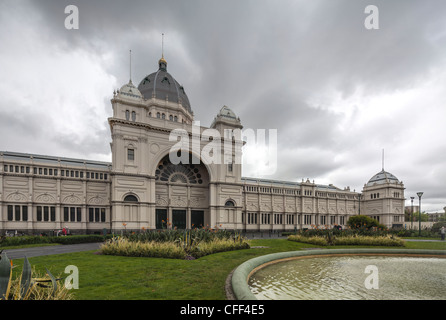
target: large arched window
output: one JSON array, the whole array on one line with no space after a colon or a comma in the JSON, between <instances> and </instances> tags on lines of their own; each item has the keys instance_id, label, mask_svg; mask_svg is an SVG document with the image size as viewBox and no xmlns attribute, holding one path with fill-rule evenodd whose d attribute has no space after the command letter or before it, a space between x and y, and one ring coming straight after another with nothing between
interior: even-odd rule
<instances>
[{"instance_id":1,"label":"large arched window","mask_svg":"<svg viewBox=\"0 0 446 320\"><path fill-rule=\"evenodd\" d=\"M128 195L124 198L124 202L138 202L138 200L136 196L132 195Z\"/></svg>"}]
</instances>

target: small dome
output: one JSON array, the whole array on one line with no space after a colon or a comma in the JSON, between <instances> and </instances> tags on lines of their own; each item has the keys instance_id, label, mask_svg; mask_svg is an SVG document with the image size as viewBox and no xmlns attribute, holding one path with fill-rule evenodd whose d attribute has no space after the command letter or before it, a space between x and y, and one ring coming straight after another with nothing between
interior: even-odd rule
<instances>
[{"instance_id":1,"label":"small dome","mask_svg":"<svg viewBox=\"0 0 446 320\"><path fill-rule=\"evenodd\" d=\"M375 184L395 183L399 183L399 180L392 174L388 172L384 171L384 168L382 171L376 174L368 181L367 186L372 186Z\"/></svg>"},{"instance_id":2,"label":"small dome","mask_svg":"<svg viewBox=\"0 0 446 320\"><path fill-rule=\"evenodd\" d=\"M222 116L227 118L234 119L236 120L237 118L235 114L229 107L225 106L223 106L220 110L219 114L218 115Z\"/></svg>"},{"instance_id":3,"label":"small dome","mask_svg":"<svg viewBox=\"0 0 446 320\"><path fill-rule=\"evenodd\" d=\"M130 99L139 100L143 98L142 94L141 93L133 84L131 80L128 83L121 87L121 88L118 93L121 97L130 98Z\"/></svg>"}]
</instances>

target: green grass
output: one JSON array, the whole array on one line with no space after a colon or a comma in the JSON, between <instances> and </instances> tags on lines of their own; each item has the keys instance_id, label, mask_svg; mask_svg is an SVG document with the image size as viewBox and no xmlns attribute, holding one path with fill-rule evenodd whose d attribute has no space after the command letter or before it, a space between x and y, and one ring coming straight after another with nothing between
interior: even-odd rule
<instances>
[{"instance_id":1,"label":"green grass","mask_svg":"<svg viewBox=\"0 0 446 320\"><path fill-rule=\"evenodd\" d=\"M67 265L74 265L78 267L79 273L79 289L74 290L74 298L82 300L105 300L109 299L136 300L225 300L224 284L228 274L236 267L245 261L261 255L277 252L300 250L304 248L314 248L314 245L299 243L282 239L249 240L251 247L264 246L268 248L254 248L213 254L194 260L187 260L156 258L118 257L120 256L97 255L93 251L45 256L30 258L30 262L37 270L42 271L47 267L54 275L64 276L64 270ZM406 242L406 248L419 249L446 249L446 242ZM16 272L21 272L22 259L13 261L15 265L19 265ZM324 248L352 248L352 246L340 246Z\"/></svg>"}]
</instances>

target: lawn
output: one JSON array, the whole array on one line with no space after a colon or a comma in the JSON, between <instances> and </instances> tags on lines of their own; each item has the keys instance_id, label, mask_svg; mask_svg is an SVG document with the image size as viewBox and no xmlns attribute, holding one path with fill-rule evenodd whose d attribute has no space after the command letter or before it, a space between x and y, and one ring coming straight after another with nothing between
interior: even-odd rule
<instances>
[{"instance_id":1,"label":"lawn","mask_svg":"<svg viewBox=\"0 0 446 320\"><path fill-rule=\"evenodd\" d=\"M316 246L280 239L261 239L257 240L250 240L251 249L247 249L213 254L194 260L186 260L155 258L141 258L98 255L91 251L29 258L30 262L37 270L42 271L47 267L54 275L63 276L65 267L69 265L76 265L79 271L79 289L74 290L74 298L82 300L208 300L225 300L225 294L224 287L227 276L232 270L243 262L254 257L275 252L292 251ZM446 249L446 242L406 242L406 248L415 249ZM17 273L21 271L22 258L13 262L20 267L15 269ZM335 249L340 247L326 247ZM259 246L263 248L255 248Z\"/></svg>"}]
</instances>

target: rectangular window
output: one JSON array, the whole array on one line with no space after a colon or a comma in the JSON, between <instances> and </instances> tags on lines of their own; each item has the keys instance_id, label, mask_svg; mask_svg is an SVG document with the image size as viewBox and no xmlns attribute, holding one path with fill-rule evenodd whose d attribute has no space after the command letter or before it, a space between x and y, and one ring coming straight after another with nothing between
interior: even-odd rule
<instances>
[{"instance_id":1,"label":"rectangular window","mask_svg":"<svg viewBox=\"0 0 446 320\"><path fill-rule=\"evenodd\" d=\"M105 216L105 208L101 208L100 211L101 209L101 222L105 222L106 221Z\"/></svg>"},{"instance_id":2,"label":"rectangular window","mask_svg":"<svg viewBox=\"0 0 446 320\"><path fill-rule=\"evenodd\" d=\"M94 208L89 208L89 222L94 222Z\"/></svg>"},{"instance_id":3,"label":"rectangular window","mask_svg":"<svg viewBox=\"0 0 446 320\"><path fill-rule=\"evenodd\" d=\"M49 207L47 206L45 206L43 207L44 211L44 221L49 221Z\"/></svg>"},{"instance_id":4,"label":"rectangular window","mask_svg":"<svg viewBox=\"0 0 446 320\"><path fill-rule=\"evenodd\" d=\"M95 221L98 222L99 222L99 208L95 208Z\"/></svg>"},{"instance_id":5,"label":"rectangular window","mask_svg":"<svg viewBox=\"0 0 446 320\"><path fill-rule=\"evenodd\" d=\"M41 206L37 206L36 209L36 220L38 221L42 221L42 208Z\"/></svg>"},{"instance_id":6,"label":"rectangular window","mask_svg":"<svg viewBox=\"0 0 446 320\"><path fill-rule=\"evenodd\" d=\"M68 207L64 207L64 221L69 221L69 209Z\"/></svg>"},{"instance_id":7,"label":"rectangular window","mask_svg":"<svg viewBox=\"0 0 446 320\"><path fill-rule=\"evenodd\" d=\"M7 209L8 221L13 221L13 207L12 205L8 205Z\"/></svg>"},{"instance_id":8,"label":"rectangular window","mask_svg":"<svg viewBox=\"0 0 446 320\"><path fill-rule=\"evenodd\" d=\"M70 207L70 221L74 222L75 220L76 222L76 211L75 209L77 208L73 207Z\"/></svg>"},{"instance_id":9,"label":"rectangular window","mask_svg":"<svg viewBox=\"0 0 446 320\"><path fill-rule=\"evenodd\" d=\"M56 209L55 211L56 208L53 206L51 207L50 208L51 221L54 221L52 222L56 221L56 211L55 213Z\"/></svg>"},{"instance_id":10,"label":"rectangular window","mask_svg":"<svg viewBox=\"0 0 446 320\"><path fill-rule=\"evenodd\" d=\"M134 161L134 149L128 149L128 160L130 161Z\"/></svg>"},{"instance_id":11,"label":"rectangular window","mask_svg":"<svg viewBox=\"0 0 446 320\"><path fill-rule=\"evenodd\" d=\"M76 208L76 213L77 221L80 222L81 220L81 208L79 207Z\"/></svg>"},{"instance_id":12,"label":"rectangular window","mask_svg":"<svg viewBox=\"0 0 446 320\"><path fill-rule=\"evenodd\" d=\"M28 219L28 207L26 206L22 206L22 221L27 221Z\"/></svg>"},{"instance_id":13,"label":"rectangular window","mask_svg":"<svg viewBox=\"0 0 446 320\"><path fill-rule=\"evenodd\" d=\"M58 170L56 169L54 169L54 175L57 176L58 174Z\"/></svg>"},{"instance_id":14,"label":"rectangular window","mask_svg":"<svg viewBox=\"0 0 446 320\"><path fill-rule=\"evenodd\" d=\"M15 221L20 221L21 219L21 209L20 211L21 207L18 205L16 205L15 208Z\"/></svg>"}]
</instances>

